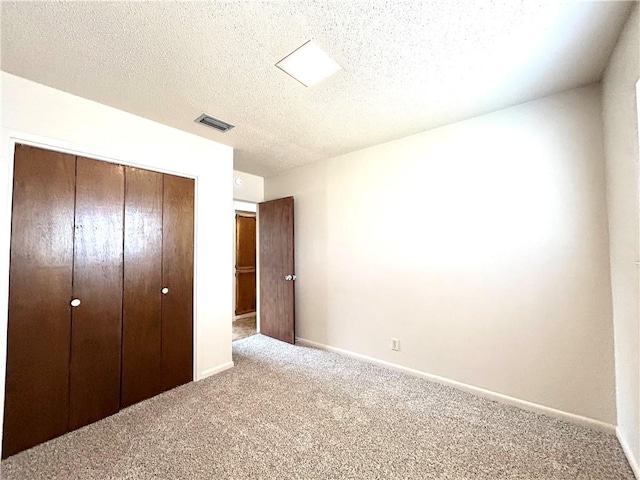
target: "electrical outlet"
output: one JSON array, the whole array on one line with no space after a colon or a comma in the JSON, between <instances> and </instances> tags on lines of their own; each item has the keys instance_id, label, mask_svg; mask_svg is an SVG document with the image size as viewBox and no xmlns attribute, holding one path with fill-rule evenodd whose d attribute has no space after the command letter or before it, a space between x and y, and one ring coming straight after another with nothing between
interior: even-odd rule
<instances>
[{"instance_id":1,"label":"electrical outlet","mask_svg":"<svg viewBox=\"0 0 640 480\"><path fill-rule=\"evenodd\" d=\"M391 338L391 349L394 351L399 351L400 349L400 343L399 339L395 338Z\"/></svg>"}]
</instances>

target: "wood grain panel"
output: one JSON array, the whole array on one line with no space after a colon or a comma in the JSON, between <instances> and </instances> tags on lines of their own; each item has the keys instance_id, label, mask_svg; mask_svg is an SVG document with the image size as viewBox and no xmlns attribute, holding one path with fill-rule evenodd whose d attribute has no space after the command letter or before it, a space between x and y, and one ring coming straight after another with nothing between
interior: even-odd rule
<instances>
[{"instance_id":1,"label":"wood grain panel","mask_svg":"<svg viewBox=\"0 0 640 480\"><path fill-rule=\"evenodd\" d=\"M256 268L256 218L240 215L236 215L236 269L249 268Z\"/></svg>"},{"instance_id":2,"label":"wood grain panel","mask_svg":"<svg viewBox=\"0 0 640 480\"><path fill-rule=\"evenodd\" d=\"M240 315L257 311L256 310L256 218L252 216L236 215L236 265L235 270L236 286L236 297L235 314Z\"/></svg>"},{"instance_id":3,"label":"wood grain panel","mask_svg":"<svg viewBox=\"0 0 640 480\"><path fill-rule=\"evenodd\" d=\"M191 381L193 377L193 253L194 231L194 180L170 175L164 175L164 200L163 229L164 233L163 252L163 286L169 289L168 293L162 296L162 360L163 386L166 390Z\"/></svg>"},{"instance_id":4,"label":"wood grain panel","mask_svg":"<svg viewBox=\"0 0 640 480\"><path fill-rule=\"evenodd\" d=\"M73 248L75 157L17 144L15 154L10 270L7 363L4 417L3 458L67 432L69 399L69 367Z\"/></svg>"},{"instance_id":5,"label":"wood grain panel","mask_svg":"<svg viewBox=\"0 0 640 480\"><path fill-rule=\"evenodd\" d=\"M72 330L70 376L70 406L69 429L73 430L117 412L120 407L120 371L121 357L123 248L124 166L78 157L76 169L76 206L73 296L81 300L81 305L72 309Z\"/></svg>"},{"instance_id":6,"label":"wood grain panel","mask_svg":"<svg viewBox=\"0 0 640 480\"><path fill-rule=\"evenodd\" d=\"M125 407L155 395L161 392L161 353L162 349L161 304L162 272L162 216L163 174L140 169L126 167L125 172L125 213L124 268L122 371L122 382L121 405Z\"/></svg>"},{"instance_id":7,"label":"wood grain panel","mask_svg":"<svg viewBox=\"0 0 640 480\"><path fill-rule=\"evenodd\" d=\"M293 197L288 197L258 204L259 237L260 253L259 261L260 271L260 333L290 343L295 343L295 326L294 281L286 281L285 276L295 274L294 263L294 206Z\"/></svg>"},{"instance_id":8,"label":"wood grain panel","mask_svg":"<svg viewBox=\"0 0 640 480\"><path fill-rule=\"evenodd\" d=\"M256 269L249 269L247 270L236 270L235 276L236 284L236 298L235 315L241 315L251 313L256 311Z\"/></svg>"}]
</instances>

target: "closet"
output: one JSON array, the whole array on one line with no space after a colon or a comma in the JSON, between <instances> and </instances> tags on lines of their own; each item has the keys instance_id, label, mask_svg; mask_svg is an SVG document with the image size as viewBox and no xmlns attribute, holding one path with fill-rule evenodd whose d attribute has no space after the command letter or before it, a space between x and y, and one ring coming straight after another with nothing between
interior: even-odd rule
<instances>
[{"instance_id":1,"label":"closet","mask_svg":"<svg viewBox=\"0 0 640 480\"><path fill-rule=\"evenodd\" d=\"M125 407L192 380L193 362L193 246L194 180L21 145L15 147L10 267L9 306L3 445L3 458L112 414Z\"/></svg>"}]
</instances>

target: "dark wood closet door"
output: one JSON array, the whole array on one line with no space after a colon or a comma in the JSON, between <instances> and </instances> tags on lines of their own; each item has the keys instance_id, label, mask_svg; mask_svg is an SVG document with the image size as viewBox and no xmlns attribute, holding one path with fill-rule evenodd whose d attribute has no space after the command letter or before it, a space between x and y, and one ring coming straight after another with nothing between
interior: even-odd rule
<instances>
[{"instance_id":1,"label":"dark wood closet door","mask_svg":"<svg viewBox=\"0 0 640 480\"><path fill-rule=\"evenodd\" d=\"M10 270L7 363L4 418L3 458L67 432L69 408L69 366L73 249L75 157L17 144L15 155Z\"/></svg>"},{"instance_id":2,"label":"dark wood closet door","mask_svg":"<svg viewBox=\"0 0 640 480\"><path fill-rule=\"evenodd\" d=\"M76 204L73 297L82 302L72 309L72 329L70 377L70 404L69 431L118 412L120 406L120 368L121 360L123 244L124 170L122 166L78 157L76 169Z\"/></svg>"},{"instance_id":3,"label":"dark wood closet door","mask_svg":"<svg viewBox=\"0 0 640 480\"><path fill-rule=\"evenodd\" d=\"M163 249L163 283L162 308L162 357L163 389L167 390L191 381L193 377L193 250L194 232L194 180L168 175L164 175L164 186L163 230L164 234Z\"/></svg>"},{"instance_id":4,"label":"dark wood closet door","mask_svg":"<svg viewBox=\"0 0 640 480\"><path fill-rule=\"evenodd\" d=\"M295 288L294 245L294 202L293 197L287 197L258 204L259 240L260 252L259 256L260 274L260 333L290 343L295 343Z\"/></svg>"},{"instance_id":5,"label":"dark wood closet door","mask_svg":"<svg viewBox=\"0 0 640 480\"><path fill-rule=\"evenodd\" d=\"M257 311L256 310L256 218L236 214L236 264L235 269L236 291L235 314L240 315Z\"/></svg>"},{"instance_id":6,"label":"dark wood closet door","mask_svg":"<svg viewBox=\"0 0 640 480\"><path fill-rule=\"evenodd\" d=\"M125 213L123 323L121 406L126 407L162 392L161 373L162 332L161 317L162 259L162 224L163 174L135 168L125 168Z\"/></svg>"}]
</instances>

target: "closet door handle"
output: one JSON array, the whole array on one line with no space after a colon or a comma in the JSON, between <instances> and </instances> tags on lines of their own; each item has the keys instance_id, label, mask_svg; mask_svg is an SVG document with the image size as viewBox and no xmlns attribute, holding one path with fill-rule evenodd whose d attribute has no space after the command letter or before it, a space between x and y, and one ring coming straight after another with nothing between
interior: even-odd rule
<instances>
[{"instance_id":1,"label":"closet door handle","mask_svg":"<svg viewBox=\"0 0 640 480\"><path fill-rule=\"evenodd\" d=\"M165 287L163 289L162 287L161 293L166 295L169 291L169 289Z\"/></svg>"},{"instance_id":2,"label":"closet door handle","mask_svg":"<svg viewBox=\"0 0 640 480\"><path fill-rule=\"evenodd\" d=\"M81 304L81 300L76 298L70 302L70 304L72 307L76 307L80 305Z\"/></svg>"}]
</instances>

